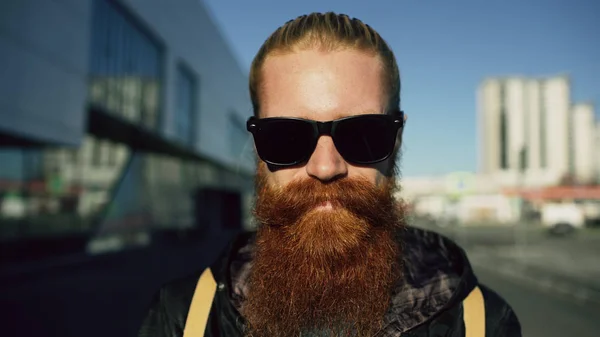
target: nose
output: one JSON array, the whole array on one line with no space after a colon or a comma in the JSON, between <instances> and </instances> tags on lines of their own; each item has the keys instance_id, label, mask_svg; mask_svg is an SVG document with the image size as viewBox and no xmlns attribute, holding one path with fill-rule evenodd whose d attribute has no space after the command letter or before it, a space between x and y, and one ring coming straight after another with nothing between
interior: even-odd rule
<instances>
[{"instance_id":1,"label":"nose","mask_svg":"<svg viewBox=\"0 0 600 337\"><path fill-rule=\"evenodd\" d=\"M316 148L306 165L306 172L310 177L318 179L323 182L328 182L348 175L348 165L346 162L337 150L331 137L327 136L322 136L318 141Z\"/></svg>"}]
</instances>

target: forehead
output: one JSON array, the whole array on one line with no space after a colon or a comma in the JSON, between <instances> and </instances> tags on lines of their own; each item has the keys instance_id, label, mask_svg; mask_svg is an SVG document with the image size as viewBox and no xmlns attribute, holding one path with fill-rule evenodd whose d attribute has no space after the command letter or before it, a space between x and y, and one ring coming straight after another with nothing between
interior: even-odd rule
<instances>
[{"instance_id":1,"label":"forehead","mask_svg":"<svg viewBox=\"0 0 600 337\"><path fill-rule=\"evenodd\" d=\"M306 50L278 55L271 55L265 60L262 71L262 81L260 98L261 112L262 117L299 117L317 120L330 120L347 116L369 113L384 113L386 101L383 88L382 75L382 64L377 56L349 49L330 52L324 52L316 50Z\"/></svg>"}]
</instances>

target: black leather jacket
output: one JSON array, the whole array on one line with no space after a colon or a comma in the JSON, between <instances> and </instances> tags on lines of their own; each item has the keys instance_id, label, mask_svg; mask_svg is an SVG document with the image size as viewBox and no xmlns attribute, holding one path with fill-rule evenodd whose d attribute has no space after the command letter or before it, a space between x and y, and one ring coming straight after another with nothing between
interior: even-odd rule
<instances>
[{"instance_id":1,"label":"black leather jacket","mask_svg":"<svg viewBox=\"0 0 600 337\"><path fill-rule=\"evenodd\" d=\"M450 240L436 233L414 228L409 228L403 235L405 268L403 280L398 283L391 306L385 318L386 325L377 335L378 337L419 336L464 336L463 310L462 302L473 288L478 284L485 298L486 317L486 337L521 337L520 324L513 310L498 294L478 282L463 250ZM232 337L243 336L244 319L240 315L238 309L243 298L243 290L254 245L255 233L246 233L237 237L230 245L227 250L211 267L218 286L207 325L205 337ZM139 337L182 337L187 314L201 269L198 273L163 286L156 295L139 332Z\"/></svg>"}]
</instances>

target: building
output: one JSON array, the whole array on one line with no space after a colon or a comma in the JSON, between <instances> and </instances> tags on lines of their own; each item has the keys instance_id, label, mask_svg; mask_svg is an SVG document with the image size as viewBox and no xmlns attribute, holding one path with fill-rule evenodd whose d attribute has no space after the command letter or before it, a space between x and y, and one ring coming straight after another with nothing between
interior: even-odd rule
<instances>
[{"instance_id":1,"label":"building","mask_svg":"<svg viewBox=\"0 0 600 337\"><path fill-rule=\"evenodd\" d=\"M578 182L585 184L593 183L597 181L598 175L596 140L596 126L593 106L590 104L576 104L572 107L573 125L573 152L574 156L573 161L574 176L576 177Z\"/></svg>"},{"instance_id":2,"label":"building","mask_svg":"<svg viewBox=\"0 0 600 337\"><path fill-rule=\"evenodd\" d=\"M559 184L568 179L587 184L598 173L590 147L595 133L593 108L589 105L572 105L570 95L570 79L566 76L540 78L510 77L486 79L479 88L478 97L478 113L479 173L493 176L501 185L510 186L539 187Z\"/></svg>"},{"instance_id":3,"label":"building","mask_svg":"<svg viewBox=\"0 0 600 337\"><path fill-rule=\"evenodd\" d=\"M595 162L596 166L598 169L596 173L596 178L598 183L599 182L600 184L600 122L595 123L595 131L596 129L595 136L594 150Z\"/></svg>"},{"instance_id":4,"label":"building","mask_svg":"<svg viewBox=\"0 0 600 337\"><path fill-rule=\"evenodd\" d=\"M203 3L196 0L181 0L175 6L168 2L156 0L63 0L59 1L9 0L0 3L0 61L5 69L0 83L0 241L8 241L84 234L87 238L101 238L174 229L229 227L248 227L253 183L254 161L250 136L245 129L245 120L251 114L246 71L242 69Z\"/></svg>"},{"instance_id":5,"label":"building","mask_svg":"<svg viewBox=\"0 0 600 337\"><path fill-rule=\"evenodd\" d=\"M570 80L566 75L544 78L533 78L517 76L491 78L485 79L478 89L478 173L456 172L437 177L417 177L403 178L400 196L410 203L415 214L442 219L453 219L463 224L489 224L498 223L513 224L526 218L530 218L545 202L570 201L581 203L594 203L598 198L598 188L589 185L597 184L600 179L600 124L596 123L594 105L587 103L572 103L570 91Z\"/></svg>"}]
</instances>

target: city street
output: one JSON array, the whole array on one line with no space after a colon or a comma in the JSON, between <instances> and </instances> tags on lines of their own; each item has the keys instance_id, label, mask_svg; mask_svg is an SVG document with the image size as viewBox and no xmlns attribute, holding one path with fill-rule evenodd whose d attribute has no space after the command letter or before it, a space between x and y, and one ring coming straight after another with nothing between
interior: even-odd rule
<instances>
[{"instance_id":1,"label":"city street","mask_svg":"<svg viewBox=\"0 0 600 337\"><path fill-rule=\"evenodd\" d=\"M460 244L468 253L470 259L473 264L492 265L496 270L503 269L510 273L511 271L524 272L537 276L550 277L555 281L580 285L597 292L600 300L600 228L588 228L564 237L554 237L549 235L545 229L533 226L501 227L437 227L424 225L420 226L442 233Z\"/></svg>"},{"instance_id":2,"label":"city street","mask_svg":"<svg viewBox=\"0 0 600 337\"><path fill-rule=\"evenodd\" d=\"M521 324L524 337L562 337L567 336L590 337L598 336L600 331L599 308L584 305L575 300L560 296L544 290L532 284L522 283L510 278L486 271L476 270L480 281L491 287L507 300L516 312Z\"/></svg>"},{"instance_id":3,"label":"city street","mask_svg":"<svg viewBox=\"0 0 600 337\"><path fill-rule=\"evenodd\" d=\"M422 226L441 233L457 241L466 251L480 281L489 286L499 293L512 305L520 320L524 337L581 336L598 336L600 329L600 253L600 229L586 229L567 237L552 237L543 229L532 226L502 227L438 227L430 226Z\"/></svg>"}]
</instances>

